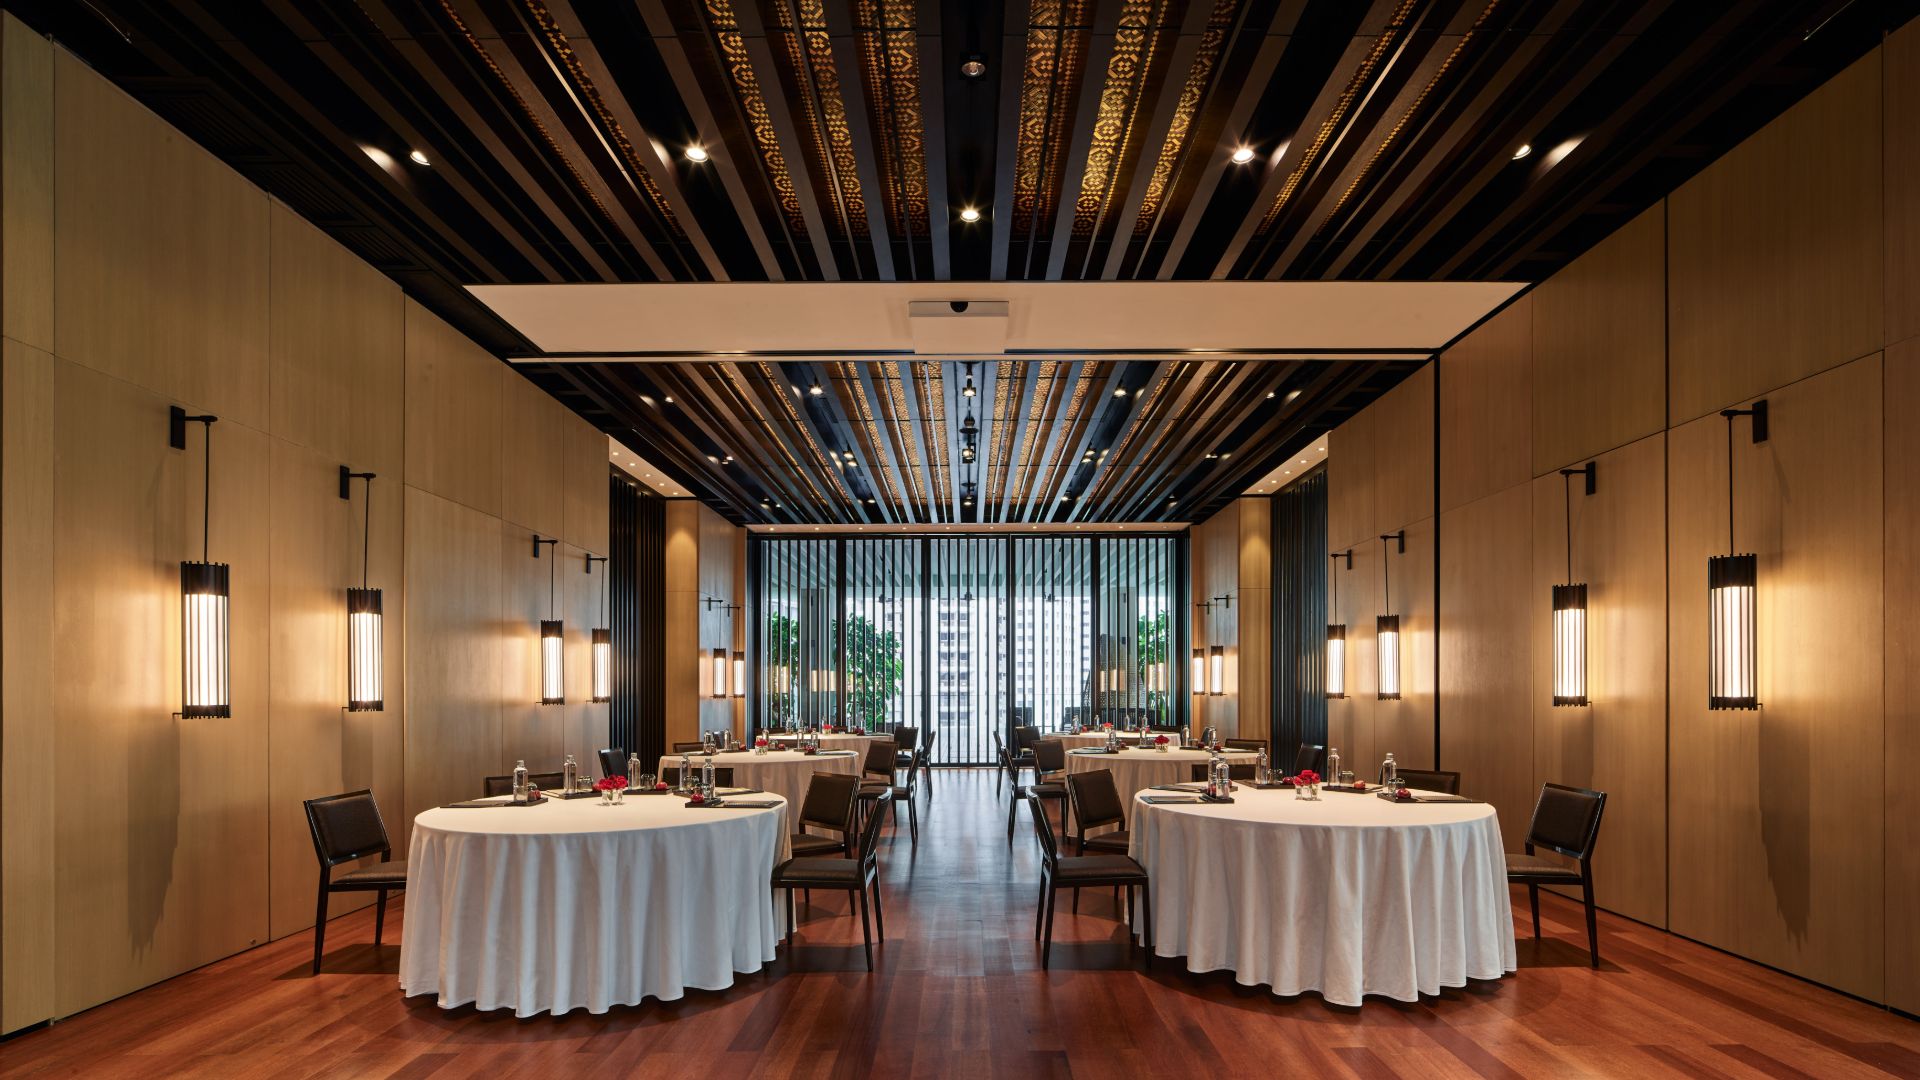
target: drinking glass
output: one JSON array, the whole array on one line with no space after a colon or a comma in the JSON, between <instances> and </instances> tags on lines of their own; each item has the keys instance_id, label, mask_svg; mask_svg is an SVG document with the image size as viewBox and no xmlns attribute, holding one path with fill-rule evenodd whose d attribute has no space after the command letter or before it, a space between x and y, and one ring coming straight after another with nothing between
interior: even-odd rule
<instances>
[{"instance_id":1,"label":"drinking glass","mask_svg":"<svg viewBox=\"0 0 1920 1080\"><path fill-rule=\"evenodd\" d=\"M657 783L657 777L653 774L642 773L630 782L630 786L641 791L652 791Z\"/></svg>"}]
</instances>

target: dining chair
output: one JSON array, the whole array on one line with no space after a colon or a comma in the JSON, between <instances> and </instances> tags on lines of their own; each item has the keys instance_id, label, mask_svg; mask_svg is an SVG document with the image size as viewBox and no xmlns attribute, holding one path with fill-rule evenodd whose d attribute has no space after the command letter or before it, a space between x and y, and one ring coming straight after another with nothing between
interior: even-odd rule
<instances>
[{"instance_id":1,"label":"dining chair","mask_svg":"<svg viewBox=\"0 0 1920 1080\"><path fill-rule=\"evenodd\" d=\"M1068 795L1065 784L1058 780L1049 780L1049 776L1065 772L1065 744L1056 739L1041 739L1033 744L1033 757L1034 782L1024 787L1015 784L1008 812L1008 840L1011 845L1015 826L1016 811L1023 798L1030 795L1039 800L1057 802L1061 809L1063 828Z\"/></svg>"},{"instance_id":2,"label":"dining chair","mask_svg":"<svg viewBox=\"0 0 1920 1080\"><path fill-rule=\"evenodd\" d=\"M916 754L919 742L919 733L917 728L907 725L901 725L894 730L893 735L896 746L896 767L912 769L917 761Z\"/></svg>"},{"instance_id":3,"label":"dining chair","mask_svg":"<svg viewBox=\"0 0 1920 1080\"><path fill-rule=\"evenodd\" d=\"M1229 779L1238 782L1253 782L1256 778L1256 763L1228 762ZM1209 762L1195 762L1190 767L1190 782L1204 782L1208 780L1208 770Z\"/></svg>"},{"instance_id":4,"label":"dining chair","mask_svg":"<svg viewBox=\"0 0 1920 1080\"><path fill-rule=\"evenodd\" d=\"M329 895L335 892L377 892L374 943L377 949L382 940L388 892L405 890L407 874L406 862L391 860L391 844L372 791L364 790L307 800L303 802L319 866L319 873L312 975L320 973L327 923ZM334 867L378 853L381 862L333 877Z\"/></svg>"},{"instance_id":5,"label":"dining chair","mask_svg":"<svg viewBox=\"0 0 1920 1080\"><path fill-rule=\"evenodd\" d=\"M680 769L678 765L664 766L658 780L666 783L671 787L680 787ZM734 782L734 770L730 767L721 767L717 766L714 771L715 777L714 781L716 786L732 786ZM701 768L697 765L692 768L697 779ZM628 782L632 784L632 777Z\"/></svg>"},{"instance_id":6,"label":"dining chair","mask_svg":"<svg viewBox=\"0 0 1920 1080\"><path fill-rule=\"evenodd\" d=\"M1326 747L1322 744L1313 744L1301 743L1297 749L1292 772L1296 775L1303 771L1312 770L1318 773L1325 773Z\"/></svg>"},{"instance_id":7,"label":"dining chair","mask_svg":"<svg viewBox=\"0 0 1920 1080\"><path fill-rule=\"evenodd\" d=\"M865 748L858 793L859 807L856 813L865 813L875 808L866 804L878 802L881 792L891 793L895 783L895 770L897 759L897 752L895 743L890 737L871 739Z\"/></svg>"},{"instance_id":8,"label":"dining chair","mask_svg":"<svg viewBox=\"0 0 1920 1080\"><path fill-rule=\"evenodd\" d=\"M677 741L672 743L671 752L676 753L693 753L702 752L708 748L707 744L701 741Z\"/></svg>"},{"instance_id":9,"label":"dining chair","mask_svg":"<svg viewBox=\"0 0 1920 1080\"><path fill-rule=\"evenodd\" d=\"M851 774L816 772L810 778L800 809L798 824L801 830L791 835L791 851L794 856L846 855L853 847L855 807L860 778ZM840 834L838 839L805 832L809 826L830 830Z\"/></svg>"},{"instance_id":10,"label":"dining chair","mask_svg":"<svg viewBox=\"0 0 1920 1080\"><path fill-rule=\"evenodd\" d=\"M1040 902L1036 915L1035 937L1042 940L1042 968L1049 967L1054 909L1058 891L1063 888L1100 887L1118 887L1127 889L1129 926L1131 922L1133 890L1140 890L1139 910L1144 931L1147 962L1150 967L1152 955L1152 927L1148 874L1138 863L1127 855L1103 854L1079 856L1063 856L1059 854L1054 834L1038 795L1027 795L1037 837L1042 849Z\"/></svg>"},{"instance_id":11,"label":"dining chair","mask_svg":"<svg viewBox=\"0 0 1920 1080\"><path fill-rule=\"evenodd\" d=\"M861 835L858 857L854 859L816 856L795 856L773 869L771 888L786 890L788 948L792 948L796 923L793 891L798 890L827 889L858 894L868 971L873 971L872 948L875 928L884 942L884 920L877 878L878 837L883 808L876 805L869 813ZM885 791L880 797L881 801L891 800L891 791ZM869 921L869 890L871 894L872 922Z\"/></svg>"},{"instance_id":12,"label":"dining chair","mask_svg":"<svg viewBox=\"0 0 1920 1080\"><path fill-rule=\"evenodd\" d=\"M627 772L627 755L624 749L615 747L598 750L598 755L602 777L607 777L623 775Z\"/></svg>"},{"instance_id":13,"label":"dining chair","mask_svg":"<svg viewBox=\"0 0 1920 1080\"><path fill-rule=\"evenodd\" d=\"M1268 748L1268 741L1264 739L1246 738L1227 738L1222 741L1227 749L1252 751L1256 752Z\"/></svg>"},{"instance_id":14,"label":"dining chair","mask_svg":"<svg viewBox=\"0 0 1920 1080\"><path fill-rule=\"evenodd\" d=\"M1591 863L1606 799L1604 792L1549 783L1543 785L1525 841L1523 854L1506 854L1508 882L1528 885L1534 937L1540 939L1539 885L1580 885L1583 893L1591 966L1598 968L1597 926ZM1575 867L1536 854L1536 848L1543 848L1577 862Z\"/></svg>"},{"instance_id":15,"label":"dining chair","mask_svg":"<svg viewBox=\"0 0 1920 1080\"><path fill-rule=\"evenodd\" d=\"M495 797L512 794L513 776L509 774L483 777L484 797ZM564 774L559 772L550 773L529 773L528 782L544 791L558 791L564 783Z\"/></svg>"},{"instance_id":16,"label":"dining chair","mask_svg":"<svg viewBox=\"0 0 1920 1080\"><path fill-rule=\"evenodd\" d=\"M917 752L923 781L929 794L929 803L932 795L931 776L931 753L938 736L938 728L930 728L926 733Z\"/></svg>"},{"instance_id":17,"label":"dining chair","mask_svg":"<svg viewBox=\"0 0 1920 1080\"><path fill-rule=\"evenodd\" d=\"M1423 770L1398 768L1396 772L1397 777L1414 789L1455 795L1459 794L1461 773L1453 771Z\"/></svg>"},{"instance_id":18,"label":"dining chair","mask_svg":"<svg viewBox=\"0 0 1920 1080\"><path fill-rule=\"evenodd\" d=\"M1124 809L1111 769L1101 769L1067 774L1065 780L1074 824L1076 855L1085 855L1089 852L1127 854L1130 849L1130 834L1126 828ZM1089 838L1087 831L1117 824L1117 829ZM1072 911L1077 914L1079 891L1075 888Z\"/></svg>"}]
</instances>

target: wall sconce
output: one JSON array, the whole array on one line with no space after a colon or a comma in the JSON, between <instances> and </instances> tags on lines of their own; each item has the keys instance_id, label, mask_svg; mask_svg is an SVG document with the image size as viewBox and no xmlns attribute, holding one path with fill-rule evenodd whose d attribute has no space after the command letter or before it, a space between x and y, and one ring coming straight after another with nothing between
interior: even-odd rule
<instances>
[{"instance_id":1,"label":"wall sconce","mask_svg":"<svg viewBox=\"0 0 1920 1080\"><path fill-rule=\"evenodd\" d=\"M339 497L350 501L351 481L358 479L365 482L363 530L363 570L361 587L347 589L348 643L348 692L347 711L383 711L383 623L381 590L367 587L370 543L371 482L377 477L373 472L354 472L343 464L339 469Z\"/></svg>"},{"instance_id":2,"label":"wall sconce","mask_svg":"<svg viewBox=\"0 0 1920 1080\"><path fill-rule=\"evenodd\" d=\"M1763 398L1748 409L1726 409L1720 413L1727 421L1728 455L1728 554L1709 558L1709 710L1759 709L1757 694L1757 555L1735 553L1734 531L1733 420L1740 416L1751 416L1752 442L1757 445L1768 439L1768 403Z\"/></svg>"},{"instance_id":3,"label":"wall sconce","mask_svg":"<svg viewBox=\"0 0 1920 1080\"><path fill-rule=\"evenodd\" d=\"M732 698L744 698L746 687L746 663L744 650L734 650L732 654Z\"/></svg>"},{"instance_id":4,"label":"wall sconce","mask_svg":"<svg viewBox=\"0 0 1920 1080\"><path fill-rule=\"evenodd\" d=\"M714 699L723 699L728 697L728 677L730 664L727 649L716 647L710 650L711 691Z\"/></svg>"},{"instance_id":5,"label":"wall sconce","mask_svg":"<svg viewBox=\"0 0 1920 1080\"><path fill-rule=\"evenodd\" d=\"M190 416L176 405L170 409L169 446L184 451L187 423L200 423L203 427L203 559L181 562L182 614L182 718L226 718L231 716L229 607L230 577L228 564L209 562L211 425L219 419L211 414Z\"/></svg>"},{"instance_id":6,"label":"wall sconce","mask_svg":"<svg viewBox=\"0 0 1920 1080\"><path fill-rule=\"evenodd\" d=\"M1564 480L1566 541L1566 576L1569 583L1552 586L1553 638L1553 706L1588 706L1586 665L1587 586L1572 581L1571 555L1573 532L1571 522L1571 489L1573 476L1585 476L1585 494L1592 495L1596 492L1596 463L1591 461L1579 468L1559 470Z\"/></svg>"},{"instance_id":7,"label":"wall sconce","mask_svg":"<svg viewBox=\"0 0 1920 1080\"><path fill-rule=\"evenodd\" d=\"M1400 700L1399 622L1397 613L1393 613L1390 598L1390 573L1386 557L1386 543L1393 540L1397 545L1398 553L1404 554L1405 533L1402 529L1394 534L1385 534L1380 537L1383 544L1383 609L1387 612L1378 616L1376 625L1378 674L1377 695L1378 700Z\"/></svg>"},{"instance_id":8,"label":"wall sconce","mask_svg":"<svg viewBox=\"0 0 1920 1080\"><path fill-rule=\"evenodd\" d=\"M1199 648L1193 648L1191 656L1190 679L1190 694L1199 695L1206 693L1207 680L1206 675L1206 665L1203 650Z\"/></svg>"},{"instance_id":9,"label":"wall sconce","mask_svg":"<svg viewBox=\"0 0 1920 1080\"><path fill-rule=\"evenodd\" d=\"M1344 623L1329 621L1327 627L1325 696L1330 699L1342 699L1346 698L1345 683L1345 643L1346 627ZM1339 618L1338 589L1338 578L1334 577L1330 617ZM1350 549L1345 552L1331 554L1331 560L1344 560L1346 570L1351 571L1352 558Z\"/></svg>"},{"instance_id":10,"label":"wall sconce","mask_svg":"<svg viewBox=\"0 0 1920 1080\"><path fill-rule=\"evenodd\" d=\"M1208 661L1208 691L1210 696L1222 696L1226 693L1224 668L1225 662L1225 650L1223 645L1214 645L1209 648Z\"/></svg>"},{"instance_id":11,"label":"wall sconce","mask_svg":"<svg viewBox=\"0 0 1920 1080\"><path fill-rule=\"evenodd\" d=\"M541 666L541 705L559 705L565 703L563 671L563 621L553 617L554 610L556 555L550 563L549 603L549 618L540 622ZM543 545L558 545L558 539L543 539L536 534L533 538L533 556L538 560Z\"/></svg>"},{"instance_id":12,"label":"wall sconce","mask_svg":"<svg viewBox=\"0 0 1920 1080\"><path fill-rule=\"evenodd\" d=\"M607 576L604 570L602 576L602 601L599 625L591 629L590 635L591 647L591 703L609 703L611 699L611 636L608 621ZM606 563L609 558L596 556L589 553L585 557L585 573L591 574L595 562Z\"/></svg>"}]
</instances>

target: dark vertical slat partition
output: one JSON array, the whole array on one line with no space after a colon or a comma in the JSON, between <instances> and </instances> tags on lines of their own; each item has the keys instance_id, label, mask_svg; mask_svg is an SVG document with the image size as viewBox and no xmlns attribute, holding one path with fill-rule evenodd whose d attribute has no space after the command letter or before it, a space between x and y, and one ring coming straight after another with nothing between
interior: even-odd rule
<instances>
[{"instance_id":1,"label":"dark vertical slat partition","mask_svg":"<svg viewBox=\"0 0 1920 1080\"><path fill-rule=\"evenodd\" d=\"M640 754L642 760L656 760L664 752L665 730L664 659L664 502L639 488L617 471L610 477L609 500L610 553L608 586L612 641L612 699L609 718L609 744Z\"/></svg>"},{"instance_id":2,"label":"dark vertical slat partition","mask_svg":"<svg viewBox=\"0 0 1920 1080\"><path fill-rule=\"evenodd\" d=\"M1327 542L1327 481L1324 467L1278 492L1272 499L1273 573L1273 682L1272 741L1275 748L1290 748L1302 742L1325 744L1327 731L1325 680L1327 613L1327 576L1330 564Z\"/></svg>"}]
</instances>

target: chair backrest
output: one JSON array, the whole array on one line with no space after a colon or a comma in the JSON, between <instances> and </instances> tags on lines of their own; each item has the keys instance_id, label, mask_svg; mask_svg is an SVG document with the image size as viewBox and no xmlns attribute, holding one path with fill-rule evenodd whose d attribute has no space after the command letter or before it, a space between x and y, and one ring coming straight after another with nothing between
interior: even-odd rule
<instances>
[{"instance_id":1,"label":"chair backrest","mask_svg":"<svg viewBox=\"0 0 1920 1080\"><path fill-rule=\"evenodd\" d=\"M1296 753L1293 770L1295 774L1309 769L1323 773L1325 768L1325 746L1321 744L1313 744L1301 743Z\"/></svg>"},{"instance_id":2,"label":"chair backrest","mask_svg":"<svg viewBox=\"0 0 1920 1080\"><path fill-rule=\"evenodd\" d=\"M672 744L672 752L679 753L701 752L706 749L706 743L699 741L677 741Z\"/></svg>"},{"instance_id":3,"label":"chair backrest","mask_svg":"<svg viewBox=\"0 0 1920 1080\"><path fill-rule=\"evenodd\" d=\"M1228 762L1229 780L1251 782L1256 779L1256 765L1251 763ZM1191 765L1190 774L1191 782L1204 782L1208 780L1208 762L1196 762Z\"/></svg>"},{"instance_id":4,"label":"chair backrest","mask_svg":"<svg viewBox=\"0 0 1920 1080\"><path fill-rule=\"evenodd\" d=\"M1033 820L1036 834L1042 849L1042 857L1048 870L1057 870L1059 857L1057 842L1054 836L1048 816L1039 796L1029 791L1025 797L1028 801L1030 816Z\"/></svg>"},{"instance_id":5,"label":"chair backrest","mask_svg":"<svg viewBox=\"0 0 1920 1080\"><path fill-rule=\"evenodd\" d=\"M1124 811L1111 770L1101 769L1067 774L1066 783L1071 807L1082 836L1091 828L1124 823Z\"/></svg>"},{"instance_id":6,"label":"chair backrest","mask_svg":"<svg viewBox=\"0 0 1920 1080\"><path fill-rule=\"evenodd\" d=\"M1264 739L1242 738L1227 738L1222 741L1227 749L1258 751L1267 748L1268 742Z\"/></svg>"},{"instance_id":7,"label":"chair backrest","mask_svg":"<svg viewBox=\"0 0 1920 1080\"><path fill-rule=\"evenodd\" d=\"M1396 775L1410 787L1416 789L1458 795L1460 788L1461 773L1454 771L1396 769Z\"/></svg>"},{"instance_id":8,"label":"chair backrest","mask_svg":"<svg viewBox=\"0 0 1920 1080\"><path fill-rule=\"evenodd\" d=\"M1605 792L1547 783L1543 788L1530 825L1527 842L1536 847L1544 847L1561 855L1584 861L1591 857L1596 841L1606 798Z\"/></svg>"},{"instance_id":9,"label":"chair backrest","mask_svg":"<svg viewBox=\"0 0 1920 1080\"><path fill-rule=\"evenodd\" d=\"M512 774L498 776L488 776L483 779L484 798L512 794ZM529 773L528 782L544 791L557 791L564 784L564 773Z\"/></svg>"},{"instance_id":10,"label":"chair backrest","mask_svg":"<svg viewBox=\"0 0 1920 1080\"><path fill-rule=\"evenodd\" d=\"M715 767L715 786L732 786L734 782L732 767ZM672 786L679 786L680 768L676 765L665 767L658 779ZM697 779L701 768L696 765L692 769Z\"/></svg>"},{"instance_id":11,"label":"chair backrest","mask_svg":"<svg viewBox=\"0 0 1920 1080\"><path fill-rule=\"evenodd\" d=\"M1057 739L1040 739L1032 743L1034 766L1037 773L1045 774L1063 770L1065 766L1065 744Z\"/></svg>"},{"instance_id":12,"label":"chair backrest","mask_svg":"<svg viewBox=\"0 0 1920 1080\"><path fill-rule=\"evenodd\" d=\"M602 777L607 777L626 774L627 755L624 749L615 747L598 750L598 754Z\"/></svg>"},{"instance_id":13,"label":"chair backrest","mask_svg":"<svg viewBox=\"0 0 1920 1080\"><path fill-rule=\"evenodd\" d=\"M369 789L308 800L304 804L317 857L324 869L374 854L390 855L391 845L374 797Z\"/></svg>"},{"instance_id":14,"label":"chair backrest","mask_svg":"<svg viewBox=\"0 0 1920 1080\"><path fill-rule=\"evenodd\" d=\"M859 787L859 778L853 774L816 772L809 779L800 814L800 825L821 827L839 832L844 835L850 831Z\"/></svg>"},{"instance_id":15,"label":"chair backrest","mask_svg":"<svg viewBox=\"0 0 1920 1080\"><path fill-rule=\"evenodd\" d=\"M1029 725L1015 726L1013 732L1014 748L1016 753L1029 749L1040 739L1040 730L1037 726Z\"/></svg>"},{"instance_id":16,"label":"chair backrest","mask_svg":"<svg viewBox=\"0 0 1920 1080\"><path fill-rule=\"evenodd\" d=\"M892 734L898 751L910 753L915 750L918 745L918 728L903 725L896 728Z\"/></svg>"},{"instance_id":17,"label":"chair backrest","mask_svg":"<svg viewBox=\"0 0 1920 1080\"><path fill-rule=\"evenodd\" d=\"M860 840L860 858L863 877L869 877L877 871L878 842L882 820L887 817L885 803L893 798L891 790L883 790L869 809Z\"/></svg>"},{"instance_id":18,"label":"chair backrest","mask_svg":"<svg viewBox=\"0 0 1920 1080\"><path fill-rule=\"evenodd\" d=\"M891 738L876 738L869 741L863 765L863 775L873 775L891 778L895 769L897 752L895 744Z\"/></svg>"}]
</instances>

